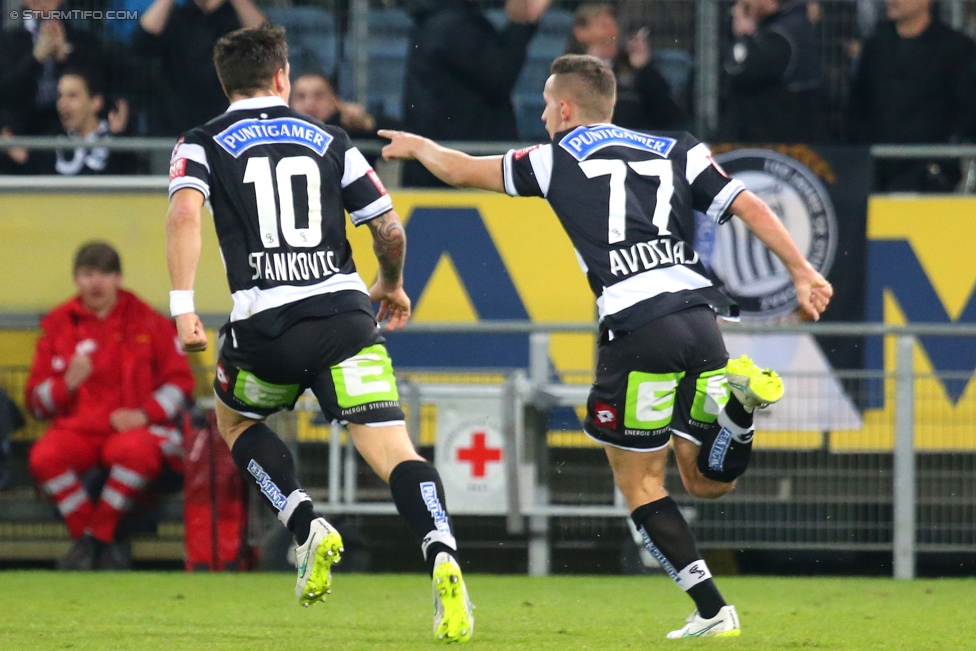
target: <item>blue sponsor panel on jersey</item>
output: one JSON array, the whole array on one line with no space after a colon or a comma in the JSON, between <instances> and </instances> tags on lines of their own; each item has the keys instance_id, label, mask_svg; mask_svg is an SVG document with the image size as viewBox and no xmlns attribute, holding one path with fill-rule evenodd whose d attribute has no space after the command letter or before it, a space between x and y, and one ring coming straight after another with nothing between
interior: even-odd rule
<instances>
[{"instance_id":1,"label":"blue sponsor panel on jersey","mask_svg":"<svg viewBox=\"0 0 976 651\"><path fill-rule=\"evenodd\" d=\"M214 140L224 149L236 158L245 151L255 146L269 144L295 144L307 147L322 156L334 138L322 128L301 119L290 117L270 119L246 119L237 122L215 136Z\"/></svg>"},{"instance_id":2,"label":"blue sponsor panel on jersey","mask_svg":"<svg viewBox=\"0 0 976 651\"><path fill-rule=\"evenodd\" d=\"M604 148L612 146L621 146L657 154L666 158L676 143L675 139L633 131L612 125L601 125L590 127L580 126L565 135L558 144L580 162L593 153Z\"/></svg>"}]
</instances>

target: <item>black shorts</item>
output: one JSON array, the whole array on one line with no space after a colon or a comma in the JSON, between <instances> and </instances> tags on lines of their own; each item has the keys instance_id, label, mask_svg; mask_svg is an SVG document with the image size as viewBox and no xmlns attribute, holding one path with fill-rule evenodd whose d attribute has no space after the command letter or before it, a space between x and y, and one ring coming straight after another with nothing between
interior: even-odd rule
<instances>
[{"instance_id":1,"label":"black shorts","mask_svg":"<svg viewBox=\"0 0 976 651\"><path fill-rule=\"evenodd\" d=\"M260 337L230 323L225 329L218 345L219 357L214 385L215 396L230 409L250 418L262 419L282 409L291 409L306 389L311 389L326 417L333 421L376 425L402 423L404 419L391 361L384 345L385 341L372 315L361 311L349 311L326 317L301 320L276 338Z\"/></svg>"},{"instance_id":2,"label":"black shorts","mask_svg":"<svg viewBox=\"0 0 976 651\"><path fill-rule=\"evenodd\" d=\"M600 342L595 380L589 395L584 430L592 439L618 448L643 451L657 450L668 446L672 432L699 444L717 427L717 415L728 399L729 393L724 371L729 357L714 313L706 306L697 306L653 320L628 334Z\"/></svg>"}]
</instances>

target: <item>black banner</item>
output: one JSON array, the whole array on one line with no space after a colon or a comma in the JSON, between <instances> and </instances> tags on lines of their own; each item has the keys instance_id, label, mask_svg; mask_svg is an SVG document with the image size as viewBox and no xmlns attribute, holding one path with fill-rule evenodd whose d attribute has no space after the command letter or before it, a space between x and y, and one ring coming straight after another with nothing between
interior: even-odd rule
<instances>
[{"instance_id":1,"label":"black banner","mask_svg":"<svg viewBox=\"0 0 976 651\"><path fill-rule=\"evenodd\" d=\"M822 316L822 321L865 321L866 238L867 205L871 175L871 159L867 148L791 145L770 145L754 146L716 145L712 147L716 160L729 175L742 181L748 189L764 200L781 219L810 263L832 283L835 292L830 307ZM743 322L788 322L796 320L798 304L790 277L780 262L737 219L722 227L700 219L696 248L725 286L726 291L739 303ZM818 337L817 341L833 368L863 369L863 342L861 337Z\"/></svg>"}]
</instances>

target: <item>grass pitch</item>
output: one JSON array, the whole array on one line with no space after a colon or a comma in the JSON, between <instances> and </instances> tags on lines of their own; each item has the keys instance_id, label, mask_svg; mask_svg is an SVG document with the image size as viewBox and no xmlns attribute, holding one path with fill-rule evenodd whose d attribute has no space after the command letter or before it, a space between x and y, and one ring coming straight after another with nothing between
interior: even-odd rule
<instances>
[{"instance_id":1,"label":"grass pitch","mask_svg":"<svg viewBox=\"0 0 976 651\"><path fill-rule=\"evenodd\" d=\"M883 579L718 577L719 587L740 613L743 631L740 638L668 641L664 634L681 624L694 605L664 576L609 577L563 576L539 579L475 574L465 577L476 607L476 632L469 650L528 650L714 648L742 650L815 649L955 650L976 649L976 624L972 616L976 586L975 580L920 580L905 583ZM432 611L429 579L419 575L336 575L330 602L302 610L293 597L294 580L288 574L74 573L0 571L0 649L6 651L59 649L164 651L213 649L302 651L331 649L344 651L387 649L401 651L440 648L431 633Z\"/></svg>"}]
</instances>

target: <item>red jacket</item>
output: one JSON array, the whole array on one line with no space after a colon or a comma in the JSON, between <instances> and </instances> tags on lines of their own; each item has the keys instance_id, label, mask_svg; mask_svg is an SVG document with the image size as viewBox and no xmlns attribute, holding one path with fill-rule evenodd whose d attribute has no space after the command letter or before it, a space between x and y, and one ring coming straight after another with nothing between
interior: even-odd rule
<instances>
[{"instance_id":1,"label":"red jacket","mask_svg":"<svg viewBox=\"0 0 976 651\"><path fill-rule=\"evenodd\" d=\"M44 336L39 340L26 389L26 404L38 419L53 419L52 425L91 434L109 435L112 431L108 416L118 408L140 408L147 414L150 424L170 425L192 394L194 379L189 363L179 347L174 324L130 292L120 290L117 303L105 318L101 319L85 308L77 297L53 309L41 322ZM91 354L93 372L74 392L68 391L63 375L80 344L83 349L95 349Z\"/></svg>"}]
</instances>

